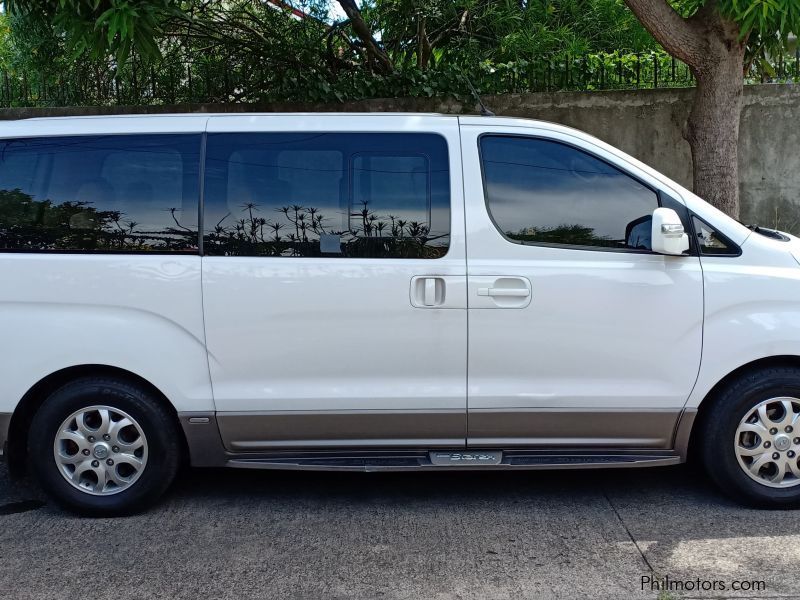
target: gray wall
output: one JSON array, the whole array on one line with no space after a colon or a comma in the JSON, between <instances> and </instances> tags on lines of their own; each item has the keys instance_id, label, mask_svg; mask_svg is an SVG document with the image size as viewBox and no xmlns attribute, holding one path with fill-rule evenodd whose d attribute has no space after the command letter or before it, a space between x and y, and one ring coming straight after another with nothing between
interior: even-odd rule
<instances>
[{"instance_id":1,"label":"gray wall","mask_svg":"<svg viewBox=\"0 0 800 600\"><path fill-rule=\"evenodd\" d=\"M629 153L691 189L691 164L689 147L680 134L689 110L693 91L689 89L598 92L520 94L485 97L485 103L499 115L535 118L561 123L586 131ZM800 233L800 85L747 86L745 91L740 138L741 220ZM281 103L246 105L195 105L132 107L97 107L22 109L0 109L0 120L40 116L91 114L184 112L372 111L475 112L475 107L451 100L402 98L374 100L324 105Z\"/></svg>"}]
</instances>

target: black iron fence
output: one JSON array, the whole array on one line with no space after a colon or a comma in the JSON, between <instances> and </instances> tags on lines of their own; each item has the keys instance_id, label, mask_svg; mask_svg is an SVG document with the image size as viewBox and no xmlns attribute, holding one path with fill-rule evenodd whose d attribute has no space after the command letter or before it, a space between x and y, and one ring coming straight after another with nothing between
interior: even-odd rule
<instances>
[{"instance_id":1,"label":"black iron fence","mask_svg":"<svg viewBox=\"0 0 800 600\"><path fill-rule=\"evenodd\" d=\"M599 53L575 57L565 56L530 62L525 61L496 65L490 68L488 73L482 73L480 78L485 90L492 93L507 93L553 91L580 91L626 89L647 89L677 87L691 87L696 82L688 66L672 57L663 53L613 54Z\"/></svg>"},{"instance_id":2,"label":"black iron fence","mask_svg":"<svg viewBox=\"0 0 800 600\"><path fill-rule=\"evenodd\" d=\"M216 57L187 58L173 57L154 64L135 56L123 65L75 62L58 68L20 71L0 67L0 107L35 106L94 106L199 103L245 103L274 101L329 102L381 97L453 95L468 98L469 89L463 69L436 67L428 71L402 71L389 76L378 76L357 70L334 73L310 69L302 72L264 68L256 59L240 60ZM480 92L493 94L556 91L577 91L690 87L696 82L687 65L660 51L635 54L601 53L578 56L561 56L532 61L482 64L470 72L468 77ZM794 55L779 57L769 74L755 68L745 76L748 83L800 82L800 52L800 48Z\"/></svg>"}]
</instances>

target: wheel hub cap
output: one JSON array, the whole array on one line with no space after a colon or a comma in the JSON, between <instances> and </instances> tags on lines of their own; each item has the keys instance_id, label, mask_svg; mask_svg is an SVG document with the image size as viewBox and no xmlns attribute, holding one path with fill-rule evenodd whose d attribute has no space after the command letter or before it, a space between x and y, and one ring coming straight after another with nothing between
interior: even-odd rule
<instances>
[{"instance_id":1,"label":"wheel hub cap","mask_svg":"<svg viewBox=\"0 0 800 600\"><path fill-rule=\"evenodd\" d=\"M118 409L107 406L93 406L74 412L61 425L57 431L53 447L55 461L60 473L73 487L91 495L109 495L119 493L134 484L144 471L148 457L148 444L141 426L128 414Z\"/></svg>"},{"instance_id":2,"label":"wheel hub cap","mask_svg":"<svg viewBox=\"0 0 800 600\"><path fill-rule=\"evenodd\" d=\"M776 450L780 451L784 451L788 450L791 446L791 440L788 436L784 435L778 435L775 439L774 443Z\"/></svg>"},{"instance_id":3,"label":"wheel hub cap","mask_svg":"<svg viewBox=\"0 0 800 600\"><path fill-rule=\"evenodd\" d=\"M763 401L747 412L736 430L734 448L739 465L750 478L765 486L782 488L800 485L800 439L798 431L800 424L800 398L779 397Z\"/></svg>"},{"instance_id":4,"label":"wheel hub cap","mask_svg":"<svg viewBox=\"0 0 800 600\"><path fill-rule=\"evenodd\" d=\"M94 448L93 453L95 457L102 460L107 458L109 454L109 448L104 444L96 444Z\"/></svg>"}]
</instances>

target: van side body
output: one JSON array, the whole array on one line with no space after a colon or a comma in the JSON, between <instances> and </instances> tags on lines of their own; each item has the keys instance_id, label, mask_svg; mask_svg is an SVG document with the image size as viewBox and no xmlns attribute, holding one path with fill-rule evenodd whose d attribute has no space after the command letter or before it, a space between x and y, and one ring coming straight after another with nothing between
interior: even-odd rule
<instances>
[{"instance_id":1,"label":"van side body","mask_svg":"<svg viewBox=\"0 0 800 600\"><path fill-rule=\"evenodd\" d=\"M200 114L38 119L10 122L0 127L0 321L4 344L0 390L0 448L16 464L32 452L60 465L52 486L71 485L67 504L80 510L83 490L98 509L144 483L157 448L149 431L161 416L136 416L149 402L159 406L179 434L193 466L351 470L596 468L668 465L686 461L690 443L715 432L709 416L744 378L800 365L800 240L790 235L745 227L640 161L587 134L560 125L523 119L411 114ZM752 415L730 407L732 430L743 450L732 456L753 486L790 497L800 479L792 429L800 414L790 373L779 391L739 391L777 432L764 434ZM102 402L106 384L93 384L86 409L58 413L65 386L94 377L123 383L142 393L132 406ZM115 470L113 435L127 425L142 442L127 458L132 470ZM652 238L685 234L686 251L659 255ZM765 440L783 448L780 459L750 459ZM655 209L677 219L670 225L652 225ZM45 437L56 431L55 442L31 439L31 427ZM132 394L109 386L106 396Z\"/></svg>"}]
</instances>

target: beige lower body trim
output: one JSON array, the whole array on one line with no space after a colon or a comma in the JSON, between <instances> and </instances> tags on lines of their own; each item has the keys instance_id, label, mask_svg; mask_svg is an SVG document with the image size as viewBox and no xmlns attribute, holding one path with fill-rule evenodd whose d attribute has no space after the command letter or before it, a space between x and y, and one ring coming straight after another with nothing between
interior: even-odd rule
<instances>
[{"instance_id":1,"label":"beige lower body trim","mask_svg":"<svg viewBox=\"0 0 800 600\"><path fill-rule=\"evenodd\" d=\"M573 448L592 447L667 449L672 447L674 434L682 409L648 410L613 409L514 409L505 410L491 409L470 409L468 420L468 445L475 447L569 447Z\"/></svg>"},{"instance_id":2,"label":"beige lower body trim","mask_svg":"<svg viewBox=\"0 0 800 600\"><path fill-rule=\"evenodd\" d=\"M463 447L466 442L469 447L527 448L589 448L672 449L677 431L683 436L683 430L677 426L683 410L575 409L515 409L474 409L469 411L468 419L462 410L420 411L285 411L250 413L218 413L216 417L224 447L230 452L254 452L281 449L399 448L407 447L424 448Z\"/></svg>"},{"instance_id":3,"label":"beige lower body trim","mask_svg":"<svg viewBox=\"0 0 800 600\"><path fill-rule=\"evenodd\" d=\"M219 430L226 449L236 452L249 452L287 448L305 448L314 449L348 447L378 448L387 447L463 447L465 443L466 425L466 411L456 410L424 411L376 411L354 410L314 412L306 411L246 413L216 413Z\"/></svg>"}]
</instances>

